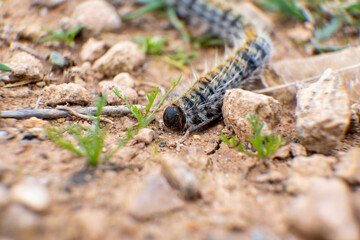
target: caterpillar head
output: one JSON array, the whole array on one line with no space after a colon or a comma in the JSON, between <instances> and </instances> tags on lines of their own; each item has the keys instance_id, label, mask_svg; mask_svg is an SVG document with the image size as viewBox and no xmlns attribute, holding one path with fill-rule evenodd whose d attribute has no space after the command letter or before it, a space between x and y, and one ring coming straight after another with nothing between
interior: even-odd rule
<instances>
[{"instance_id":1,"label":"caterpillar head","mask_svg":"<svg viewBox=\"0 0 360 240\"><path fill-rule=\"evenodd\" d=\"M175 131L181 131L185 129L186 124L186 120L185 115L182 109L179 107L175 105L171 105L166 108L163 115L163 120L166 126L167 127Z\"/></svg>"}]
</instances>

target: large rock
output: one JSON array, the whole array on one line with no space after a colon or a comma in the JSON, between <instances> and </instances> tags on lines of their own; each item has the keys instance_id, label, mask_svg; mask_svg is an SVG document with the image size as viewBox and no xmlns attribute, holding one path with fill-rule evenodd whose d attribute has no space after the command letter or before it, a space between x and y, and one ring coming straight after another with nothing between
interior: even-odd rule
<instances>
[{"instance_id":1,"label":"large rock","mask_svg":"<svg viewBox=\"0 0 360 240\"><path fill-rule=\"evenodd\" d=\"M42 94L43 99L42 101L46 103L46 105L50 106L63 105L68 103L70 104L81 105L85 105L85 106L89 104L91 100L90 93L83 87L77 84L71 83L67 84L65 83L63 84L50 86L45 88L43 91L43 96Z\"/></svg>"},{"instance_id":2,"label":"large rock","mask_svg":"<svg viewBox=\"0 0 360 240\"><path fill-rule=\"evenodd\" d=\"M350 117L351 117L349 96L343 82L339 77L335 77L331 70L327 70L319 80L308 87L299 90L297 94L296 121L296 129L302 144L309 150L321 153L328 154L337 146L338 142L344 138L344 135L350 123Z\"/></svg>"},{"instance_id":3,"label":"large rock","mask_svg":"<svg viewBox=\"0 0 360 240\"><path fill-rule=\"evenodd\" d=\"M248 121L249 115L251 113L259 116L260 122L264 122L263 134L271 134L272 131L279 122L279 115L281 111L281 106L279 102L271 97L266 96L261 94L257 94L252 92L240 89L228 90L224 97L224 102L222 110L226 126L231 126L234 130L238 139L242 142L247 142L249 137L249 136L253 135L253 130L251 129L251 125Z\"/></svg>"},{"instance_id":4,"label":"large rock","mask_svg":"<svg viewBox=\"0 0 360 240\"><path fill-rule=\"evenodd\" d=\"M360 239L358 225L355 218L350 192L347 186L342 181L333 179L332 180L320 179L319 178L312 181L310 190L305 194L295 199L290 208L288 214L289 225L305 237L305 239L343 240L356 240Z\"/></svg>"},{"instance_id":5,"label":"large rock","mask_svg":"<svg viewBox=\"0 0 360 240\"><path fill-rule=\"evenodd\" d=\"M9 62L6 65L10 67L13 71L10 77L10 79L14 81L29 80L37 81L42 80L44 76L43 71L44 73L44 68L41 62L33 56L27 53L23 52L16 52L11 58Z\"/></svg>"},{"instance_id":6,"label":"large rock","mask_svg":"<svg viewBox=\"0 0 360 240\"><path fill-rule=\"evenodd\" d=\"M144 53L139 49L138 45L132 42L128 41L121 41L116 44L109 49L105 54L94 63L93 69L102 73L107 76L114 76L121 72L126 72L131 71L142 64L145 59Z\"/></svg>"},{"instance_id":7,"label":"large rock","mask_svg":"<svg viewBox=\"0 0 360 240\"><path fill-rule=\"evenodd\" d=\"M75 25L80 26L84 26L85 29L90 31L91 35L98 34L105 31L113 31L118 30L121 26L121 20L115 8L110 4L105 1L99 0L95 0L93 1L86 1L77 6L72 13L71 18Z\"/></svg>"}]
</instances>

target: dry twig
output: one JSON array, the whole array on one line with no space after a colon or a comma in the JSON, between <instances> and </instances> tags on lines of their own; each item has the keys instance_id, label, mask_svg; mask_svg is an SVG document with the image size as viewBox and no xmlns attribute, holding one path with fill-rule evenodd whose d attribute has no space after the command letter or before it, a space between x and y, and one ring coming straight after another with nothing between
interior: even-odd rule
<instances>
[{"instance_id":1,"label":"dry twig","mask_svg":"<svg viewBox=\"0 0 360 240\"><path fill-rule=\"evenodd\" d=\"M43 119L53 119L67 117L73 115L69 111L65 110L55 109L38 109L34 110L26 110L4 111L0 111L0 118L10 118L23 119L28 118L35 117ZM129 109L125 106L107 106L102 109L102 115L116 116L120 116L125 115L130 113ZM83 108L73 108L72 110L76 112L84 115L88 114L95 115L97 108L95 107L85 107ZM137 107L141 109L145 107L138 105Z\"/></svg>"}]
</instances>

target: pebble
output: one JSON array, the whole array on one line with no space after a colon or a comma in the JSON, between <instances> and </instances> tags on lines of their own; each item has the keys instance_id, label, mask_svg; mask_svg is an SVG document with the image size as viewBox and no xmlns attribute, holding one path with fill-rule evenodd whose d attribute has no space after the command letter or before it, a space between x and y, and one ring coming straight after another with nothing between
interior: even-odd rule
<instances>
[{"instance_id":1,"label":"pebble","mask_svg":"<svg viewBox=\"0 0 360 240\"><path fill-rule=\"evenodd\" d=\"M336 77L330 69L327 69L320 79L306 88L301 89L297 92L296 123L296 128L301 144L303 145L309 150L325 154L330 154L336 147L343 138L350 123L350 117L351 117L349 96L343 82L340 77Z\"/></svg>"},{"instance_id":2,"label":"pebble","mask_svg":"<svg viewBox=\"0 0 360 240\"><path fill-rule=\"evenodd\" d=\"M338 163L335 168L336 169L335 174L335 175L344 179L347 181L352 184L360 184L360 148L353 148L348 151L344 156L340 157L340 161Z\"/></svg>"},{"instance_id":3,"label":"pebble","mask_svg":"<svg viewBox=\"0 0 360 240\"><path fill-rule=\"evenodd\" d=\"M291 29L287 32L287 34L289 37L291 39L296 42L306 42L310 40L313 35L311 30L305 28L304 26L300 25L296 27Z\"/></svg>"},{"instance_id":4,"label":"pebble","mask_svg":"<svg viewBox=\"0 0 360 240\"><path fill-rule=\"evenodd\" d=\"M291 157L303 156L307 156L307 153L305 148L300 144L295 143L291 143L281 147L273 154L271 156L272 159L285 159Z\"/></svg>"},{"instance_id":5,"label":"pebble","mask_svg":"<svg viewBox=\"0 0 360 240\"><path fill-rule=\"evenodd\" d=\"M79 227L80 227L80 231L84 234L83 238L86 239L101 239L104 235L105 237L105 232L107 228L106 224L107 220L105 212L100 210L94 209L81 209L81 210L75 213L75 220ZM96 224L94 224L94 219L96 219Z\"/></svg>"},{"instance_id":6,"label":"pebble","mask_svg":"<svg viewBox=\"0 0 360 240\"><path fill-rule=\"evenodd\" d=\"M276 171L270 171L272 172L262 174L257 176L256 175L255 181L259 183L274 182L281 182L285 180L286 180L286 175L280 172Z\"/></svg>"},{"instance_id":7,"label":"pebble","mask_svg":"<svg viewBox=\"0 0 360 240\"><path fill-rule=\"evenodd\" d=\"M307 239L341 240L356 240L360 239L359 230L354 214L354 210L352 205L350 192L348 188L342 181L335 179L327 179L317 178L312 180L310 188L308 192L294 199L291 205L287 215L290 227L303 235Z\"/></svg>"},{"instance_id":8,"label":"pebble","mask_svg":"<svg viewBox=\"0 0 360 240\"><path fill-rule=\"evenodd\" d=\"M180 208L184 207L184 202L178 198L176 192L172 190L165 178L161 175L149 175L145 177L144 188L134 200L130 204L130 214L136 218L140 220L146 220L161 214L165 214Z\"/></svg>"},{"instance_id":9,"label":"pebble","mask_svg":"<svg viewBox=\"0 0 360 240\"><path fill-rule=\"evenodd\" d=\"M27 53L23 52L16 52L11 58L7 64L5 64L13 70L13 71L10 77L11 80L14 81L30 80L37 81L43 79L44 75L43 76L44 68L41 62L33 56Z\"/></svg>"},{"instance_id":10,"label":"pebble","mask_svg":"<svg viewBox=\"0 0 360 240\"><path fill-rule=\"evenodd\" d=\"M222 111L224 117L225 125L233 128L236 134L238 141L243 142L248 142L249 136L253 135L253 131L250 124L247 119L251 112L254 116L258 114L260 122L264 122L264 126L262 134L271 134L273 129L277 125L279 121L279 117L281 110L281 106L279 102L271 97L266 96L261 94L257 94L252 92L240 89L234 89L226 92L224 98L224 102L223 106Z\"/></svg>"},{"instance_id":11,"label":"pebble","mask_svg":"<svg viewBox=\"0 0 360 240\"><path fill-rule=\"evenodd\" d=\"M65 83L58 85L53 85L45 88L42 95L43 99L42 100L46 105L51 106L70 104L86 106L91 102L90 92L83 87L77 84L71 83Z\"/></svg>"},{"instance_id":12,"label":"pebble","mask_svg":"<svg viewBox=\"0 0 360 240\"><path fill-rule=\"evenodd\" d=\"M138 155L138 151L132 147L126 147L126 146L120 149L120 150L116 152L112 158L112 162L116 163L121 164L128 162L136 156Z\"/></svg>"},{"instance_id":13,"label":"pebble","mask_svg":"<svg viewBox=\"0 0 360 240\"><path fill-rule=\"evenodd\" d=\"M39 225L40 221L40 217L36 214L30 211L24 207L18 204L14 204L6 208L2 213L1 224L1 228L11 235L22 235L20 234L26 232L28 233L35 230L35 228Z\"/></svg>"},{"instance_id":14,"label":"pebble","mask_svg":"<svg viewBox=\"0 0 360 240\"><path fill-rule=\"evenodd\" d=\"M196 199L200 197L200 185L198 180L191 170L187 163L183 161L183 160L172 155L166 154L168 155L162 155L161 160L161 167L162 165L161 171L167 180L170 185L174 188L180 191L183 196L187 199Z\"/></svg>"},{"instance_id":15,"label":"pebble","mask_svg":"<svg viewBox=\"0 0 360 240\"><path fill-rule=\"evenodd\" d=\"M136 104L138 101L138 96L135 90L131 88L120 85L115 82L111 81L102 81L98 84L101 89L101 91L102 95L107 94L107 98L106 100L107 104L112 105L120 105L125 103L122 100L116 96L114 92L113 93L114 88L117 88L121 96L125 96L127 98L128 102L132 104Z\"/></svg>"},{"instance_id":16,"label":"pebble","mask_svg":"<svg viewBox=\"0 0 360 240\"><path fill-rule=\"evenodd\" d=\"M139 142L144 142L145 144L149 144L154 140L155 136L155 131L151 129L147 128L144 128L139 131L139 132L135 137L135 139Z\"/></svg>"},{"instance_id":17,"label":"pebble","mask_svg":"<svg viewBox=\"0 0 360 240\"><path fill-rule=\"evenodd\" d=\"M141 65L145 59L145 55L140 49L137 44L129 41L121 41L116 44L109 49L103 56L96 60L93 65L93 69L102 73L106 76L112 77L116 75L120 72L128 72L133 70Z\"/></svg>"},{"instance_id":18,"label":"pebble","mask_svg":"<svg viewBox=\"0 0 360 240\"><path fill-rule=\"evenodd\" d=\"M45 186L34 179L28 179L24 181L17 184L11 188L11 197L12 201L22 204L32 210L37 212L41 212L45 211L49 208L50 204L50 194Z\"/></svg>"},{"instance_id":19,"label":"pebble","mask_svg":"<svg viewBox=\"0 0 360 240\"><path fill-rule=\"evenodd\" d=\"M195 135L197 134L193 135L193 139L196 140L201 140L202 139L200 135Z\"/></svg>"},{"instance_id":20,"label":"pebble","mask_svg":"<svg viewBox=\"0 0 360 240\"><path fill-rule=\"evenodd\" d=\"M291 157L290 149L289 145L284 145L286 146L283 146L276 150L276 152L271 155L271 158L274 159L286 159L290 157Z\"/></svg>"},{"instance_id":21,"label":"pebble","mask_svg":"<svg viewBox=\"0 0 360 240\"><path fill-rule=\"evenodd\" d=\"M82 61L88 61L92 62L94 61L104 54L106 50L106 46L105 42L96 40L97 39L91 38L82 46L80 53L80 57Z\"/></svg>"},{"instance_id":22,"label":"pebble","mask_svg":"<svg viewBox=\"0 0 360 240\"><path fill-rule=\"evenodd\" d=\"M9 191L5 186L1 185L0 185L0 210L4 205L5 207L8 203L10 199L10 196Z\"/></svg>"},{"instance_id":23,"label":"pebble","mask_svg":"<svg viewBox=\"0 0 360 240\"><path fill-rule=\"evenodd\" d=\"M135 82L134 80L129 73L118 73L113 79L114 82L120 85L132 88L136 87L135 86Z\"/></svg>"},{"instance_id":24,"label":"pebble","mask_svg":"<svg viewBox=\"0 0 360 240\"><path fill-rule=\"evenodd\" d=\"M287 192L290 194L298 195L303 193L309 190L311 183L311 176L310 179L307 175L306 177L296 173L292 173L288 179L286 180L285 187L286 192Z\"/></svg>"},{"instance_id":25,"label":"pebble","mask_svg":"<svg viewBox=\"0 0 360 240\"><path fill-rule=\"evenodd\" d=\"M121 20L117 13L116 9L110 4L105 1L98 0L94 1L87 1L80 4L75 8L71 16L71 20L75 26L83 26L88 31L90 36L92 35L96 35L102 32L110 31L114 31L120 29L121 25Z\"/></svg>"},{"instance_id":26,"label":"pebble","mask_svg":"<svg viewBox=\"0 0 360 240\"><path fill-rule=\"evenodd\" d=\"M22 123L25 128L45 128L50 127L50 123L47 121L41 119L35 118L37 117L32 117L23 121L22 122Z\"/></svg>"},{"instance_id":27,"label":"pebble","mask_svg":"<svg viewBox=\"0 0 360 240\"><path fill-rule=\"evenodd\" d=\"M295 158L292 163L291 167L292 171L299 174L303 176L312 176L325 177L329 177L333 176L333 174L332 165L336 163L337 159L334 157L329 157L319 154L314 154L313 156L307 157L300 156Z\"/></svg>"},{"instance_id":28,"label":"pebble","mask_svg":"<svg viewBox=\"0 0 360 240\"><path fill-rule=\"evenodd\" d=\"M296 143L291 143L289 144L288 144L290 151L290 152L293 157L302 156L307 156L307 152L305 147L300 144Z\"/></svg>"}]
</instances>

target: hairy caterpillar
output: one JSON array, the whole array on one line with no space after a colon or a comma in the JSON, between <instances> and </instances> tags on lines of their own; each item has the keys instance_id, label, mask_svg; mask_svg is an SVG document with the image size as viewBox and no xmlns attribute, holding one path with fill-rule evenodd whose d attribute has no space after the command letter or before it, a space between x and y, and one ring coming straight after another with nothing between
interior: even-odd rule
<instances>
[{"instance_id":1,"label":"hairy caterpillar","mask_svg":"<svg viewBox=\"0 0 360 240\"><path fill-rule=\"evenodd\" d=\"M222 5L212 5L213 1L195 0L168 0L169 3L175 5L180 16L189 18L191 22L207 22L212 32L221 36L227 39L244 40L244 44L236 50L234 55L201 77L182 95L165 109L163 116L164 123L169 128L176 131L182 131L187 130L191 132L199 129L220 118L224 95L227 89L238 88L249 89L252 85L254 80L253 76L259 73L270 57L271 47L269 41L264 37L258 36L253 25L247 22L241 15L237 15L232 12L230 8L227 8Z\"/></svg>"}]
</instances>

